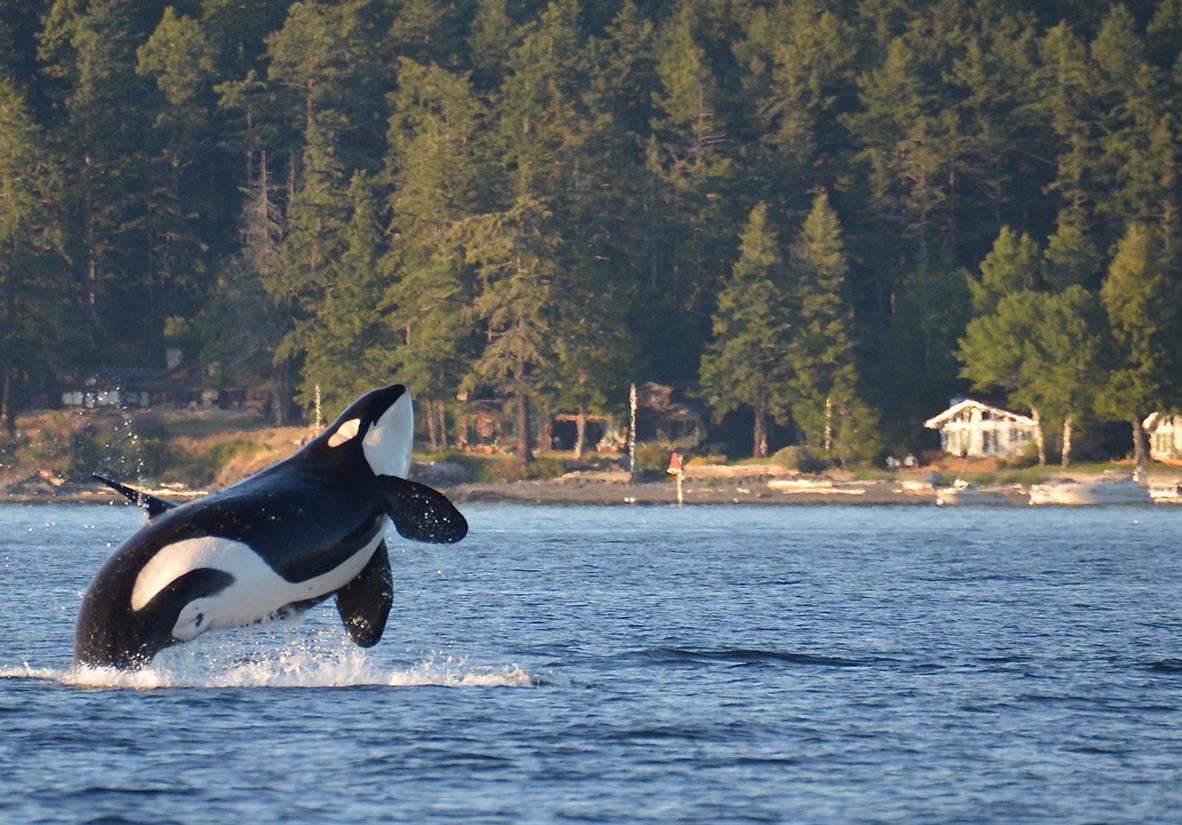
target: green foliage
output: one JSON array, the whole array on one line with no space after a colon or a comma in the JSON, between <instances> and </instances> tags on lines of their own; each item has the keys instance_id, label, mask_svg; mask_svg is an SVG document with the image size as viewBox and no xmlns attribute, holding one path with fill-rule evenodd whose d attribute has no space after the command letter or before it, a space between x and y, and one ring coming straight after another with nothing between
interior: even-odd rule
<instances>
[{"instance_id":1,"label":"green foliage","mask_svg":"<svg viewBox=\"0 0 1182 825\"><path fill-rule=\"evenodd\" d=\"M829 468L830 463L805 445L793 445L779 449L771 458L772 463L789 470L795 471L807 474L818 474Z\"/></svg>"},{"instance_id":2,"label":"green foliage","mask_svg":"<svg viewBox=\"0 0 1182 825\"><path fill-rule=\"evenodd\" d=\"M1160 233L1145 225L1130 224L1118 246L1100 293L1114 340L1112 360L1107 381L1098 398L1097 408L1103 415L1134 422L1134 454L1139 464L1145 458L1137 423L1154 408L1173 408L1182 401L1176 345L1179 320L1179 283L1170 276L1171 261L1163 245Z\"/></svg>"},{"instance_id":3,"label":"green foliage","mask_svg":"<svg viewBox=\"0 0 1182 825\"><path fill-rule=\"evenodd\" d=\"M540 456L529 463L524 470L524 478L534 480L548 480L557 478L573 469L574 465L568 460L560 457L550 456Z\"/></svg>"},{"instance_id":4,"label":"green foliage","mask_svg":"<svg viewBox=\"0 0 1182 825\"><path fill-rule=\"evenodd\" d=\"M1005 391L1011 404L1033 410L1044 417L1058 419L1080 416L1091 408L1102 377L1100 357L1102 341L1098 307L1094 296L1076 284L1059 293L1036 292L1029 289L1002 297L993 314L977 316L967 325L958 356L963 364L962 375L971 380L976 388L987 390L997 388ZM1065 451L1064 462L1070 458Z\"/></svg>"},{"instance_id":5,"label":"green foliage","mask_svg":"<svg viewBox=\"0 0 1182 825\"><path fill-rule=\"evenodd\" d=\"M1001 229L990 252L980 264L981 280L970 279L969 286L974 313L984 315L996 311L998 303L1010 294L1036 289L1039 267L1040 252L1037 243L1027 234L1017 235L1010 227L1006 226Z\"/></svg>"},{"instance_id":6,"label":"green foliage","mask_svg":"<svg viewBox=\"0 0 1182 825\"><path fill-rule=\"evenodd\" d=\"M758 457L767 455L766 419L771 414L786 407L783 391L789 377L783 355L788 346L789 322L784 285L785 280L776 232L768 225L766 204L761 203L752 210L741 240L741 257L734 267L731 277L720 293L713 323L714 340L702 356L700 376L710 407L719 418L741 406L751 408L755 417L753 454Z\"/></svg>"},{"instance_id":7,"label":"green foliage","mask_svg":"<svg viewBox=\"0 0 1182 825\"><path fill-rule=\"evenodd\" d=\"M845 297L848 262L839 221L824 192L818 196L791 250L789 297L793 330L786 354L791 370L787 385L793 393L789 403L794 422L803 433L807 444L843 461L860 460L876 453L877 413L860 397L858 372L854 357L853 318Z\"/></svg>"},{"instance_id":8,"label":"green foliage","mask_svg":"<svg viewBox=\"0 0 1182 825\"><path fill-rule=\"evenodd\" d=\"M947 402L947 389L958 384L959 365L955 359L956 345L971 315L967 272L952 259L922 259L917 266L902 276L896 295L896 311L886 332L884 349L874 371L882 374L873 381L879 388L881 407L893 412L896 426L914 427ZM905 372L894 367L899 364L911 365Z\"/></svg>"},{"instance_id":9,"label":"green foliage","mask_svg":"<svg viewBox=\"0 0 1182 825\"><path fill-rule=\"evenodd\" d=\"M12 431L19 403L18 392L21 385L38 384L45 381L65 363L66 323L63 301L68 292L60 259L62 245L60 221L53 208L60 194L61 183L42 144L43 139L17 88L0 76L0 424Z\"/></svg>"},{"instance_id":10,"label":"green foliage","mask_svg":"<svg viewBox=\"0 0 1182 825\"><path fill-rule=\"evenodd\" d=\"M673 448L672 446L652 442L638 444L636 450L635 472L653 478L660 478L665 475Z\"/></svg>"},{"instance_id":11,"label":"green foliage","mask_svg":"<svg viewBox=\"0 0 1182 825\"><path fill-rule=\"evenodd\" d=\"M1095 409L1108 418L1179 405L1181 323L1173 311L1182 274L1181 4L1175 0L1140 3L857 2L680 0L666 3L373 0L201 0L171 5L117 0L0 1L0 417L47 400L83 366L160 364L171 318L190 324L218 386L269 388L278 419L319 385L330 408L368 384L403 379L439 420L463 393L518 400L519 428L532 433L529 411L619 411L628 381L691 382L700 376L715 413L747 407L845 462L872 453L879 419L892 442L917 439L918 423L971 382L1045 405L1091 408L1085 364L1098 351L1111 375ZM963 336L977 359L962 376L951 361ZM1028 342L1014 347L979 340L1021 330ZM1080 289L1102 299L1107 319L1091 318ZM755 254L755 210L761 210L765 251ZM1005 301L1024 295L1040 317Z\"/></svg>"}]
</instances>

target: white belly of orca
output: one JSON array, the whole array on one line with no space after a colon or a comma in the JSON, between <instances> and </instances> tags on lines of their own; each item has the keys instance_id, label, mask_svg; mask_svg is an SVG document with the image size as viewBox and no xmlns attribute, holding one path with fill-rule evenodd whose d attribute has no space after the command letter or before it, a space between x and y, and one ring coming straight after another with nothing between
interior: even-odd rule
<instances>
[{"instance_id":1,"label":"white belly of orca","mask_svg":"<svg viewBox=\"0 0 1182 825\"><path fill-rule=\"evenodd\" d=\"M131 610L139 611L173 581L190 571L210 567L233 575L233 583L214 595L194 600L182 608L171 634L178 641L189 641L208 629L236 627L253 623L271 616L292 603L321 597L342 588L360 574L384 537L380 531L373 539L337 567L314 578L298 582L289 582L278 574L244 543L220 537L202 537L184 540L164 547L142 568L136 579L131 598Z\"/></svg>"}]
</instances>

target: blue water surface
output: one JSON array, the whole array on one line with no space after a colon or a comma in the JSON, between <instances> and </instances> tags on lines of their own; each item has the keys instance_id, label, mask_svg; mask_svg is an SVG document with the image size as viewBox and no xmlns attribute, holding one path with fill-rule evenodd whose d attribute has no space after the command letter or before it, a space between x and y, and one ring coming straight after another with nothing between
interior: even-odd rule
<instances>
[{"instance_id":1,"label":"blue water surface","mask_svg":"<svg viewBox=\"0 0 1182 825\"><path fill-rule=\"evenodd\" d=\"M72 631L82 591L105 556L141 523L140 513L124 506L0 506L0 821L6 822L863 822L1179 822L1182 810L1182 508L1019 509L845 506L643 508L467 505L471 536L456 547L413 545L389 536L397 595L385 639L368 652L350 646L330 603L295 622L213 633L163 653L145 673L77 672L71 669Z\"/></svg>"}]
</instances>

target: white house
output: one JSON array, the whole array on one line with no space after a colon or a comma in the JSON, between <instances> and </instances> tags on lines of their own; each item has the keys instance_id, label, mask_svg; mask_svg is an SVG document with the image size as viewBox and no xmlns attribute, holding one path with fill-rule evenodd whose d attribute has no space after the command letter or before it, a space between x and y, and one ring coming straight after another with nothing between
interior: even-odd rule
<instances>
[{"instance_id":1,"label":"white house","mask_svg":"<svg viewBox=\"0 0 1182 825\"><path fill-rule=\"evenodd\" d=\"M925 428L940 430L942 448L947 453L963 457L984 457L1012 455L1020 451L1025 444L1033 439L1037 425L1033 418L988 405L967 398L925 422Z\"/></svg>"},{"instance_id":2,"label":"white house","mask_svg":"<svg viewBox=\"0 0 1182 825\"><path fill-rule=\"evenodd\" d=\"M1148 438L1150 456L1153 461L1175 461L1182 460L1182 416L1174 416L1155 412L1146 417L1142 424Z\"/></svg>"}]
</instances>

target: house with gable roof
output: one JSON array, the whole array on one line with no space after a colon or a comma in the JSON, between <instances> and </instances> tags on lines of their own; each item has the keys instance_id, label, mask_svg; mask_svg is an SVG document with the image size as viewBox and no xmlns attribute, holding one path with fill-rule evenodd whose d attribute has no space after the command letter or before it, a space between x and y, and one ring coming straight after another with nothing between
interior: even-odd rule
<instances>
[{"instance_id":1,"label":"house with gable roof","mask_svg":"<svg viewBox=\"0 0 1182 825\"><path fill-rule=\"evenodd\" d=\"M1002 457L1016 454L1035 437L1037 423L1033 418L970 399L965 399L952 404L947 410L925 421L924 427L940 431L942 448L946 453L961 457Z\"/></svg>"}]
</instances>

